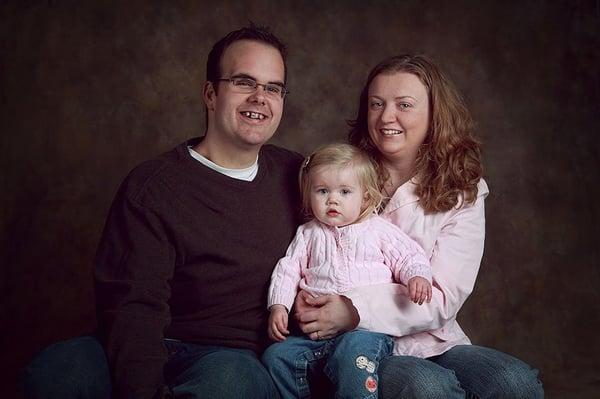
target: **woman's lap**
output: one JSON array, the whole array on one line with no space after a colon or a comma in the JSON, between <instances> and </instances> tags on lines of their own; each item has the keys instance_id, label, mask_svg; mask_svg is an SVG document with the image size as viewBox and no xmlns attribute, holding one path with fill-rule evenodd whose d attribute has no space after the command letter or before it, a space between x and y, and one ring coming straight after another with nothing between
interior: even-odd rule
<instances>
[{"instance_id":1,"label":"woman's lap","mask_svg":"<svg viewBox=\"0 0 600 399\"><path fill-rule=\"evenodd\" d=\"M519 359L493 349L471 345L459 345L439 356L424 359L407 356L395 356L387 359L380 365L380 397L384 399L413 398L460 398L465 397L488 398L543 398L542 384L537 377L537 372Z\"/></svg>"}]
</instances>

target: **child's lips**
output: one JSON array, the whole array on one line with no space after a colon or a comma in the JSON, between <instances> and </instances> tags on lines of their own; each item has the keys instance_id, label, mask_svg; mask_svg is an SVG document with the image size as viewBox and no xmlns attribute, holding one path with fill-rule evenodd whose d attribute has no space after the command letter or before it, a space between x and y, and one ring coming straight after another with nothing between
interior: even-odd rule
<instances>
[{"instance_id":1,"label":"child's lips","mask_svg":"<svg viewBox=\"0 0 600 399\"><path fill-rule=\"evenodd\" d=\"M340 214L338 211L334 210L329 210L328 212L327 210L327 215L330 216L336 216Z\"/></svg>"}]
</instances>

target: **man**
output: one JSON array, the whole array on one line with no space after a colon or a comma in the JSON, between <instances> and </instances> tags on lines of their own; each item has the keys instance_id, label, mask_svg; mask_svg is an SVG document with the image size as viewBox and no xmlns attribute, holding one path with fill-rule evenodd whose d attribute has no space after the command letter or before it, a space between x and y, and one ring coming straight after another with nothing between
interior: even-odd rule
<instances>
[{"instance_id":1,"label":"man","mask_svg":"<svg viewBox=\"0 0 600 399\"><path fill-rule=\"evenodd\" d=\"M278 396L275 387L257 357L266 344L266 293L273 265L283 254L297 227L298 196L296 178L302 158L297 154L265 143L273 136L280 122L286 93L285 46L267 30L253 26L232 32L215 44L208 58L207 77L203 94L207 112L207 129L204 137L187 142L158 158L140 165L131 172L118 191L110 211L96 257L96 295L101 338L111 371L113 398L201 397L222 398L266 398ZM32 363L26 377L26 392L29 397L103 397L110 383L105 375L87 375L88 370L106 369L93 338L84 337L48 350ZM59 365L52 378L42 374L55 364L58 354L64 358L92 355L93 359L66 374L80 383L82 388L67 387Z\"/></svg>"}]
</instances>

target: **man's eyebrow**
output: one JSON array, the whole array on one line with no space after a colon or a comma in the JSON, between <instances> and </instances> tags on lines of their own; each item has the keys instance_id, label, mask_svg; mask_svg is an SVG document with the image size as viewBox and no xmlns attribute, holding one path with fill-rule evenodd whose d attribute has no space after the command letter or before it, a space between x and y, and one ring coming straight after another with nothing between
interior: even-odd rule
<instances>
[{"instance_id":1,"label":"man's eyebrow","mask_svg":"<svg viewBox=\"0 0 600 399\"><path fill-rule=\"evenodd\" d=\"M257 81L258 80L254 77L248 74L244 73L240 73L232 76L231 78L246 78L251 79L255 81ZM270 81L266 83L269 84L274 84L279 86L284 87L284 83L280 81Z\"/></svg>"}]
</instances>

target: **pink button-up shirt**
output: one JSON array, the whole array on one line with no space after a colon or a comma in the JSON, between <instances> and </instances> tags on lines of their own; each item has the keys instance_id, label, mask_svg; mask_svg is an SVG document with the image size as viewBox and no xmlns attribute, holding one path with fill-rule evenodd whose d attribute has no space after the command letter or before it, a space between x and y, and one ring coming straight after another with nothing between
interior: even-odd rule
<instances>
[{"instance_id":1,"label":"pink button-up shirt","mask_svg":"<svg viewBox=\"0 0 600 399\"><path fill-rule=\"evenodd\" d=\"M341 294L360 286L394 282L405 284L413 277L422 276L431 282L431 272L429 262L420 246L397 227L379 216L374 215L362 222L338 228L326 225L316 220L307 223L299 227L294 239L288 248L286 256L279 260L273 272L268 295L268 305L281 304L290 309L299 288L307 291L314 295L333 294Z\"/></svg>"},{"instance_id":2,"label":"pink button-up shirt","mask_svg":"<svg viewBox=\"0 0 600 399\"><path fill-rule=\"evenodd\" d=\"M416 306L407 300L405 287L395 284L386 284L357 288L344 294L351 299L361 318L358 328L385 333L396 336L394 354L427 357L438 355L458 344L471 344L469 340L456 321L456 315L474 287L484 249L485 223L484 200L490 191L482 178L478 184L478 195L474 204L460 204L455 208L443 213L425 214L414 192L415 184L410 181L399 187L381 215L396 225L421 245L430 261L433 275L433 297L431 302Z\"/></svg>"}]
</instances>

